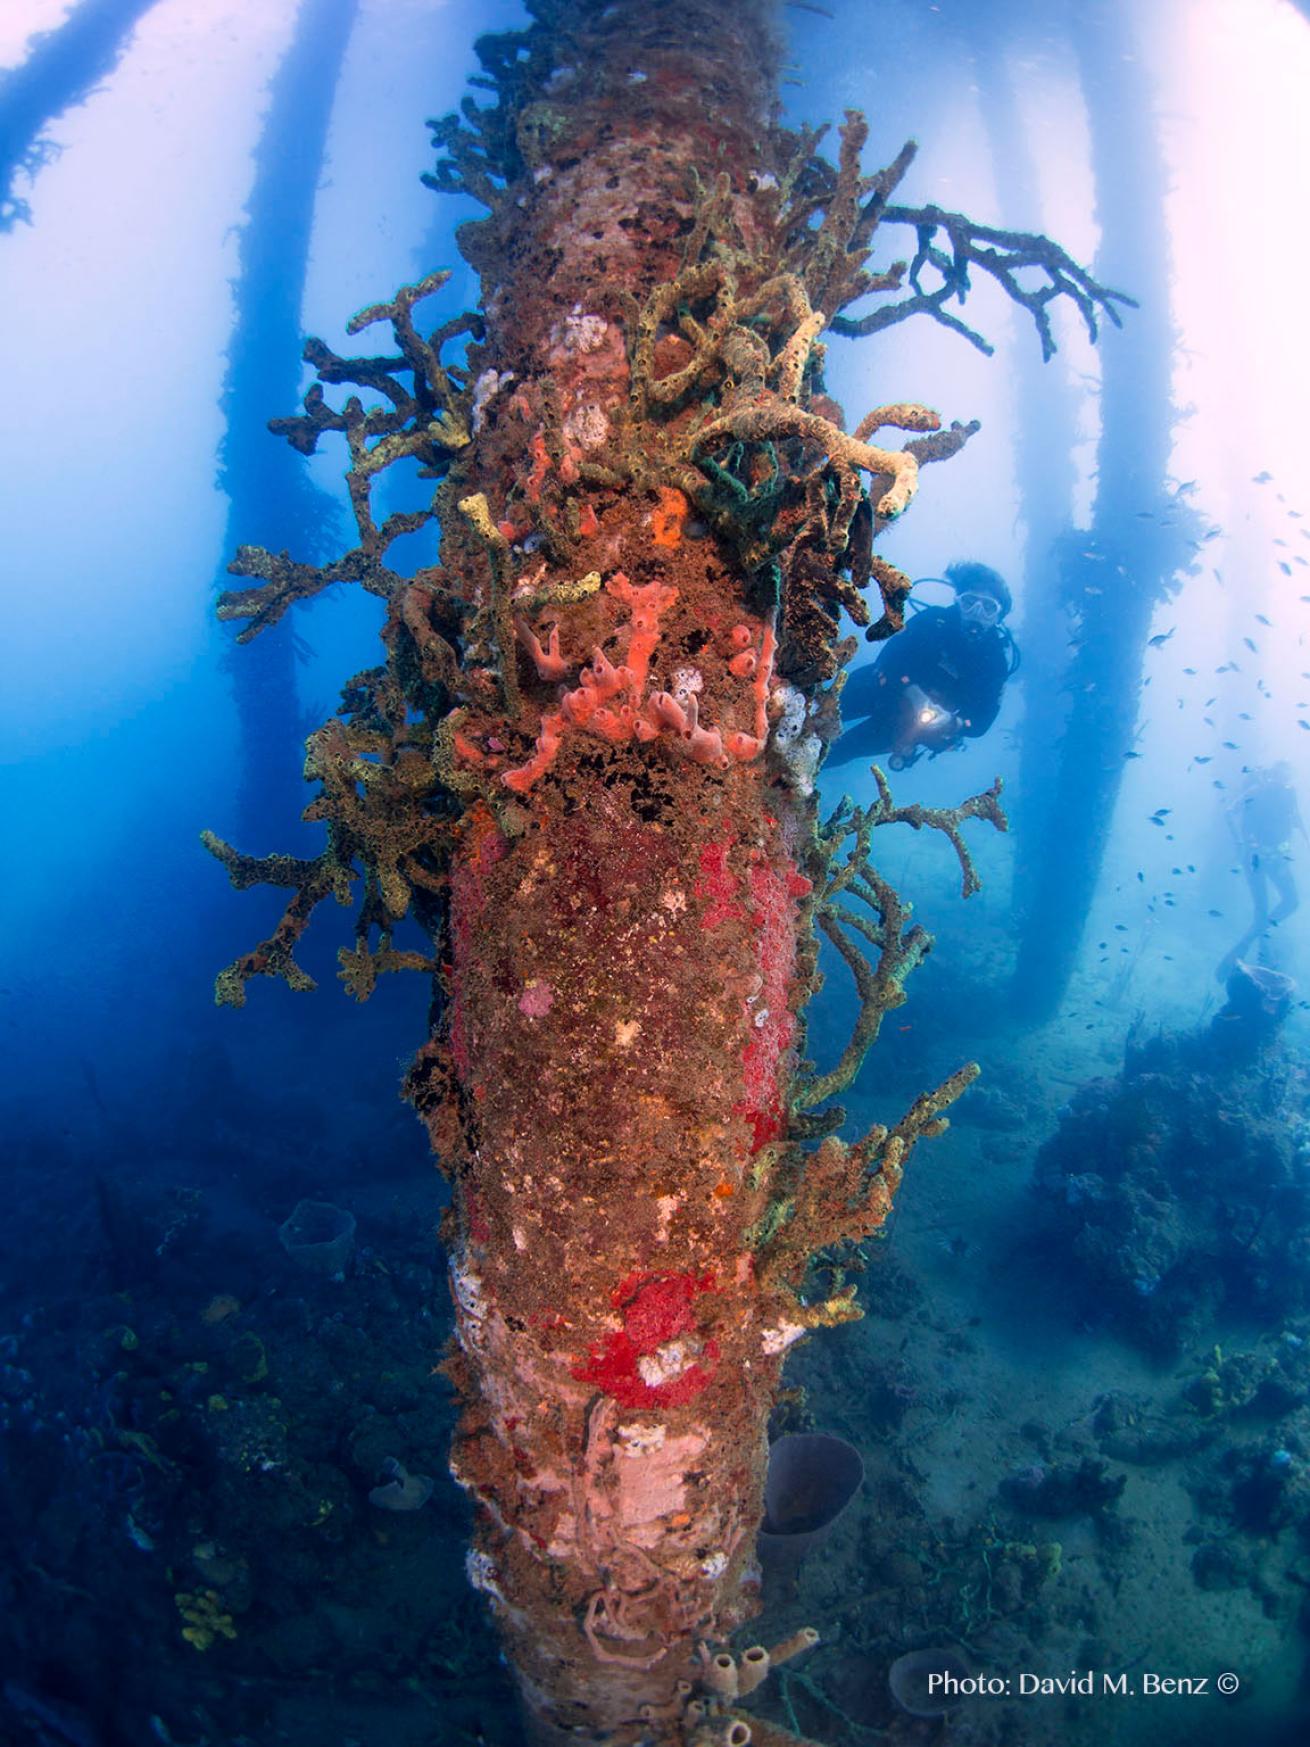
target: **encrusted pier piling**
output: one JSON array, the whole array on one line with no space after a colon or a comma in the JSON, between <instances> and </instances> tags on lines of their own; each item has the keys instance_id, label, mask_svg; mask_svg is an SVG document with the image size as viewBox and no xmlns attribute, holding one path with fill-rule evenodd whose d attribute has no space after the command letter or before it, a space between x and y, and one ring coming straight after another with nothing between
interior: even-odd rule
<instances>
[{"instance_id":1,"label":"encrusted pier piling","mask_svg":"<svg viewBox=\"0 0 1310 1747\"><path fill-rule=\"evenodd\" d=\"M385 661L352 679L337 717L310 737L308 767L328 845L317 859L251 858L209 837L236 883L272 882L292 891L279 928L220 975L219 997L239 1004L256 974L309 986L293 950L318 902L364 885L342 979L361 1000L384 972L416 969L435 978L432 1030L406 1081L454 1189L446 1232L459 1344L447 1363L464 1403L452 1468L478 1505L469 1576L490 1597L536 1738L604 1743L745 1741L749 1725L733 1708L768 1672L763 1652L735 1660L721 1646L754 1611L767 1419L787 1348L808 1329L857 1316L852 1294L806 1302L801 1285L815 1250L868 1236L886 1217L908 1152L976 1072L972 1064L855 1145L836 1141L839 1096L931 941L869 859L875 828L895 821L942 830L961 858L966 896L976 882L959 828L971 816L1005 827L995 788L950 811L896 806L878 774L874 801L818 820L813 786L826 743L838 732L843 613L875 639L898 630L909 581L872 551L878 532L911 503L922 463L952 455L972 432L911 403L876 407L850 431L823 381L825 328L866 333L921 310L963 326L917 278L925 260L966 286L970 259L1003 281L1013 252L1092 313L1107 298L1046 240L982 231L957 215L890 206L914 147L872 175L861 170L864 119L847 115L835 165L775 117L776 47L767 5L536 0L528 28L478 43L491 103L433 125L443 155L431 182L481 199L488 215L461 228L460 248L482 277L481 309L423 328L418 310L448 279L441 271L354 318L352 333L389 325L391 351L346 359L310 341L320 382L278 430L306 454L326 431L345 435L358 545L325 567L243 546L219 612L251 635L330 583L355 579L386 601ZM804 1061L803 1005L816 986L818 934L829 936L854 976L859 1008L850 1044L825 1072ZM372 487L386 468L437 482L423 507L375 519ZM868 264L880 224L914 225L921 255L876 273ZM392 542L440 530L440 554L404 575L388 564ZM879 292L892 300L856 320L839 312ZM411 916L432 945L394 937Z\"/></svg>"}]
</instances>

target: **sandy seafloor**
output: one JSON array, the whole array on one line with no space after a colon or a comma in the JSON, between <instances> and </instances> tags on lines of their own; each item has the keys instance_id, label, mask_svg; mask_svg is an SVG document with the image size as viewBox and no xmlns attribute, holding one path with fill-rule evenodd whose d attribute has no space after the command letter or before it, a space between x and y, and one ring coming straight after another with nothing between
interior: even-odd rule
<instances>
[{"instance_id":1,"label":"sandy seafloor","mask_svg":"<svg viewBox=\"0 0 1310 1747\"><path fill-rule=\"evenodd\" d=\"M1025 1243L1034 1160L1071 1093L1090 1079L1119 1072L1125 1034L1153 996L1145 986L1116 1008L1103 1008L1083 978L1070 1005L1096 1013L1092 1021L1058 1019L1040 1031L973 1041L986 1081L1025 1122L1013 1131L975 1125L961 1109L948 1134L916 1153L887 1233L872 1245L860 1289L866 1318L805 1345L787 1375L807 1390L806 1425L847 1436L866 1456L867 1486L803 1572L797 1596L770 1599L781 1627L812 1620L826 1640L796 1675L782 1671L783 1708L770 1713L836 1746L878 1739L1104 1747L1150 1743L1299 1742L1308 1727L1304 1641L1295 1624L1310 1573L1296 1532L1248 1536L1198 1501L1206 1472L1231 1442L1268 1442L1270 1427L1256 1413L1220 1427L1206 1425L1183 1393L1220 1348L1268 1353L1290 1329L1232 1317L1202 1325L1176 1358L1152 1359L1110 1330L1078 1320L1060 1291L1061 1256L1036 1257ZM887 1665L900 1648L960 1647L976 1672L1005 1677L1128 1674L1129 1694L975 1697L932 1722L900 1715L887 1694ZM1090 1456L1126 1481L1120 1498L1103 1513L1030 1520L997 1495L1002 1481L1039 1460L1075 1464ZM1098 1428L1097 1407L1110 1395L1128 1407L1118 1420L1176 1434L1179 1451L1140 1462L1117 1458L1133 1441ZM1245 1582L1203 1587L1195 1562L1198 1546L1229 1548L1237 1541ZM892 1118L898 1099L856 1094L846 1100L854 1122ZM944 1074L970 1049L938 1030L923 1057ZM1208 1678L1205 1692L1173 1695L1144 1691L1146 1676ZM1235 1698L1217 1697L1214 1680L1228 1670L1240 1677ZM1058 1571L1037 1581L1037 1562L1058 1542ZM1181 983L1166 992L1185 1001L1205 986ZM877 1083L876 1047L860 1085Z\"/></svg>"}]
</instances>

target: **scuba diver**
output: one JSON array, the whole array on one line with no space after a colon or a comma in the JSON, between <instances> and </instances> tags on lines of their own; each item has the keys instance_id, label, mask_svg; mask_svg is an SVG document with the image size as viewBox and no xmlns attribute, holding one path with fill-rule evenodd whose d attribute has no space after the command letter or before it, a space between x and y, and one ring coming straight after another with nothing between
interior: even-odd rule
<instances>
[{"instance_id":1,"label":"scuba diver","mask_svg":"<svg viewBox=\"0 0 1310 1747\"><path fill-rule=\"evenodd\" d=\"M1298 909L1299 897L1292 869L1291 841L1296 830L1310 843L1292 782L1292 767L1284 760L1252 771L1246 787L1226 808L1227 821L1241 856L1241 863L1252 898L1254 915L1250 927L1217 967L1216 978L1225 983L1241 959L1266 931L1290 917ZM1270 886L1278 898L1275 907L1270 908Z\"/></svg>"},{"instance_id":2,"label":"scuba diver","mask_svg":"<svg viewBox=\"0 0 1310 1747\"><path fill-rule=\"evenodd\" d=\"M936 756L986 732L999 711L1004 685L1019 667L1019 651L1002 621L1012 605L1009 588L997 571L977 562L958 562L947 567L944 577L919 580L949 582L957 596L952 607L924 607L906 622L905 628L885 642L875 662L851 674L840 696L843 718L855 718L828 755L832 767L888 750L890 768L907 769L922 755Z\"/></svg>"}]
</instances>

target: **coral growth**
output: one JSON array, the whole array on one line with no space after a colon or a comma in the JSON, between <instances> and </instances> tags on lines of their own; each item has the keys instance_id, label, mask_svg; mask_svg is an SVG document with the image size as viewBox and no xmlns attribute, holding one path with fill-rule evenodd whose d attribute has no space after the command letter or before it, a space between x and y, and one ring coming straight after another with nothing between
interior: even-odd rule
<instances>
[{"instance_id":1,"label":"coral growth","mask_svg":"<svg viewBox=\"0 0 1310 1747\"><path fill-rule=\"evenodd\" d=\"M1269 1319L1304 1309L1310 1245L1310 1118L1298 1070L1275 1035L1278 1017L1239 992L1208 1026L1188 1036L1129 1037L1122 1074L1080 1087L1036 1163L1041 1254L1059 1265L1059 1289L1080 1319L1110 1324L1126 1338L1153 1351L1170 1353L1221 1308Z\"/></svg>"}]
</instances>

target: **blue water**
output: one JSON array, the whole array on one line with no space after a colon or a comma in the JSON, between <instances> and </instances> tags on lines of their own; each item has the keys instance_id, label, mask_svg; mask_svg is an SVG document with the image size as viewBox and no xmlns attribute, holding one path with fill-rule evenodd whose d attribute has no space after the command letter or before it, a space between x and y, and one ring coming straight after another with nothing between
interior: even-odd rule
<instances>
[{"instance_id":1,"label":"blue water","mask_svg":"<svg viewBox=\"0 0 1310 1747\"><path fill-rule=\"evenodd\" d=\"M811 1293L858 1278L867 1316L798 1350L774 1431L829 1430L860 1448L866 1482L796 1581L767 1588L763 1640L814 1620L824 1645L767 1690L760 1715L831 1747L877 1740L1101 1744L1304 1740L1310 1532L1310 1153L1305 910L1253 929L1310 861L1303 827L1253 852L1240 801L1278 760L1304 794L1310 612L1304 439L1285 413L1310 387L1274 268L1215 266L1271 245L1224 225L1276 189L1298 138L1296 105L1271 94L1263 144L1260 94L1310 62L1310 24L1285 0L1058 8L841 0L785 10L789 126L868 109L872 167L917 135L922 150L898 198L1050 236L1140 302L1148 355L1126 421L1114 372L1066 311L1045 366L1030 321L978 269L966 311L994 355L927 319L829 348L828 385L855 422L869 405L911 398L983 426L878 549L915 579L921 609L955 611L944 567L973 559L1008 579L1021 663L987 732L899 774L897 800L947 807L1003 777L1016 829L965 828L983 890L962 901L957 859L941 833L888 826L876 858L938 940L845 1102L848 1134L887 1121L969 1058L985 1070L946 1136L919 1149L886 1234L815 1269ZM50 119L9 189L28 212L1 236L6 680L0 700L7 925L0 936L5 1211L0 1221L0 1742L112 1747L427 1747L520 1739L506 1669L463 1562L468 1512L443 1463L456 1409L439 1364L452 1327L437 1230L445 1192L398 1081L428 1024L424 980L387 977L361 1008L336 980L348 913L322 917L297 953L316 994L260 979L241 1013L213 1005L213 975L277 920L277 892L234 893L197 840L207 827L257 853L315 854L291 728L322 722L345 679L374 658L380 603L340 589L300 613L267 730L282 772L262 799L243 791L230 632L212 619L229 505L215 478L253 160L297 8L155 0L76 99ZM289 320L344 350L350 313L441 264L453 266L452 309L478 295L453 239L473 203L428 192L426 118L458 106L477 32L520 22L513 5L360 0L330 102L305 284ZM1066 981L1049 1013L1029 1004L1046 968L1031 913L1092 792L1102 753L1116 775ZM1080 698L1104 682L1097 600L1146 576L1158 590L1137 631L1127 710L1062 769ZM887 1675L899 1655L952 1649L1003 1687L928 1719L897 1705ZM300 1202L329 1204L355 1221L340 1271L318 1271L281 1236ZM809 1016L812 1053L831 1061L855 1012L844 967L825 952L828 983ZM0 36L15 79L63 14L35 0ZM436 1482L422 1509L394 1513L368 1500L391 1462ZM823 808L874 796L866 760L823 773ZM306 468L326 521L345 504L337 456ZM1225 954L1297 985L1224 984ZM1140 455L1097 451L1105 428L1142 432ZM0 83L0 154L16 136L14 83ZM1197 244L1202 188L1218 216L1212 251ZM1019 1687L1090 1673L1092 1694ZM1230 77L1234 119L1213 97L1216 66Z\"/></svg>"}]
</instances>

